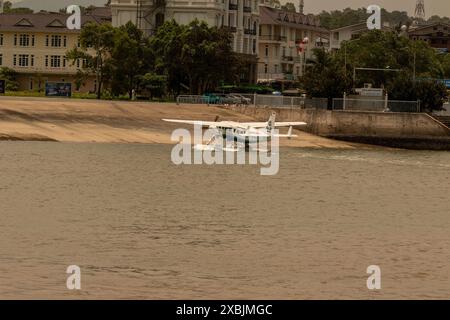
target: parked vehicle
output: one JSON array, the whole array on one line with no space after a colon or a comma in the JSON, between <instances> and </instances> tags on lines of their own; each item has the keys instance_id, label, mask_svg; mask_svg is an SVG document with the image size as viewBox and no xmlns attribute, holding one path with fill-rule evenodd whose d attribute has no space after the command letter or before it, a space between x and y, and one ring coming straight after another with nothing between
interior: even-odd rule
<instances>
[{"instance_id":1,"label":"parked vehicle","mask_svg":"<svg viewBox=\"0 0 450 320\"><path fill-rule=\"evenodd\" d=\"M217 104L221 103L221 97L216 94L212 93L207 93L203 95L202 98L203 99L209 104Z\"/></svg>"},{"instance_id":2,"label":"parked vehicle","mask_svg":"<svg viewBox=\"0 0 450 320\"><path fill-rule=\"evenodd\" d=\"M236 94L231 94L232 98L233 96L239 104L245 104L247 105L251 103L251 99L247 97L242 96L244 95Z\"/></svg>"}]
</instances>

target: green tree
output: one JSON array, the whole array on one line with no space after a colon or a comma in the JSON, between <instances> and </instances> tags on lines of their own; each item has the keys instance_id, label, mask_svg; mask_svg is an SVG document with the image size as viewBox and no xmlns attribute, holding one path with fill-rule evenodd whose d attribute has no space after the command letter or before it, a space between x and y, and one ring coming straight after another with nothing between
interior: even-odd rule
<instances>
[{"instance_id":1,"label":"green tree","mask_svg":"<svg viewBox=\"0 0 450 320\"><path fill-rule=\"evenodd\" d=\"M76 47L67 52L66 56L74 65L78 59L84 60L83 68L85 72L95 74L97 83L97 90L96 94L98 99L100 100L104 83L108 80L107 75L110 75L111 69L111 52L114 46L114 41L116 30L109 24L104 24L88 23L82 28L80 36L80 48Z\"/></svg>"},{"instance_id":2,"label":"green tree","mask_svg":"<svg viewBox=\"0 0 450 320\"><path fill-rule=\"evenodd\" d=\"M345 92L350 93L352 89L350 75L345 71L332 54L328 53L322 49L314 49L314 58L310 60L304 76L300 80L301 85L306 91L308 95L313 97L328 98L328 108L330 109L332 105L332 99L338 97L342 97Z\"/></svg>"},{"instance_id":3,"label":"green tree","mask_svg":"<svg viewBox=\"0 0 450 320\"><path fill-rule=\"evenodd\" d=\"M126 25L120 26L115 34L114 41L114 45L111 52L111 56L112 76L111 87L113 95L117 95L123 93L128 93L131 100L133 90L137 89L140 77L151 70L152 66L152 56L149 45L148 39L144 36L143 32L129 21Z\"/></svg>"},{"instance_id":4,"label":"green tree","mask_svg":"<svg viewBox=\"0 0 450 320\"><path fill-rule=\"evenodd\" d=\"M10 68L6 67L0 67L0 79L4 79L6 83L4 84L6 85L5 89L9 91L17 91L19 87L19 83L18 83L16 78L18 73L14 70Z\"/></svg>"},{"instance_id":5,"label":"green tree","mask_svg":"<svg viewBox=\"0 0 450 320\"><path fill-rule=\"evenodd\" d=\"M290 2L285 3L287 4L281 6L281 9L287 11L292 12L296 12L296 8L294 3Z\"/></svg>"},{"instance_id":6,"label":"green tree","mask_svg":"<svg viewBox=\"0 0 450 320\"><path fill-rule=\"evenodd\" d=\"M399 74L387 84L387 90L391 100L412 101L420 100L421 104L421 111L425 112L426 111L441 110L443 105L447 98L447 89L443 83L433 80L423 80L413 81L410 72L404 72Z\"/></svg>"},{"instance_id":7,"label":"green tree","mask_svg":"<svg viewBox=\"0 0 450 320\"><path fill-rule=\"evenodd\" d=\"M237 60L236 55L231 49L232 35L226 28L209 27L205 22L200 22L196 19L188 25L180 25L173 21L169 21L163 24L158 30L154 37L151 38L150 43L155 59L155 73L161 75L166 75L169 89L174 93L178 94L181 88L181 84L187 83L191 94L199 94L206 91L214 89L220 82L235 79L236 73L235 65Z\"/></svg>"},{"instance_id":8,"label":"green tree","mask_svg":"<svg viewBox=\"0 0 450 320\"><path fill-rule=\"evenodd\" d=\"M368 82L379 87L385 84L397 75L393 72L388 72L389 69L398 69L407 71L411 74L416 73L416 77L429 78L442 78L444 74L443 66L438 53L425 42L421 41L413 41L393 33L382 32L378 30L375 30L362 35L359 39L348 42L343 42L341 50L337 53L336 58L341 65L345 65L346 60L349 69L358 68L369 68L384 69L387 71L369 71L357 72L355 86L359 87Z\"/></svg>"},{"instance_id":9,"label":"green tree","mask_svg":"<svg viewBox=\"0 0 450 320\"><path fill-rule=\"evenodd\" d=\"M16 8L12 8L12 3L9 1L5 1L3 7L4 13L8 13L25 14L30 14L34 12L32 9L23 7Z\"/></svg>"},{"instance_id":10,"label":"green tree","mask_svg":"<svg viewBox=\"0 0 450 320\"><path fill-rule=\"evenodd\" d=\"M439 57L441 57L441 61L444 75L445 78L450 79L450 54L444 54Z\"/></svg>"},{"instance_id":11,"label":"green tree","mask_svg":"<svg viewBox=\"0 0 450 320\"><path fill-rule=\"evenodd\" d=\"M167 82L167 77L163 75L159 75L152 73L146 73L146 74L140 77L140 79L139 83L141 91L148 93L148 94L150 98L157 97L161 97L165 94L166 90Z\"/></svg>"},{"instance_id":12,"label":"green tree","mask_svg":"<svg viewBox=\"0 0 450 320\"><path fill-rule=\"evenodd\" d=\"M334 29L346 26L355 24L366 21L369 16L367 12L366 8L359 8L357 9L347 8L343 10L322 11L319 15L322 26L329 29ZM408 16L408 13L404 11L396 11L390 12L382 8L382 16L383 22L388 22L392 26L401 25L406 24L407 25L412 23L412 18Z\"/></svg>"}]
</instances>

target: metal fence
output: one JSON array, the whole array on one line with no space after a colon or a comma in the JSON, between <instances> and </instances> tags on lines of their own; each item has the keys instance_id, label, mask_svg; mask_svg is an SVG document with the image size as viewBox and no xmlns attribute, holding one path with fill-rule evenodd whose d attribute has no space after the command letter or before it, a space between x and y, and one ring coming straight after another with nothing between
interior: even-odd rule
<instances>
[{"instance_id":1,"label":"metal fence","mask_svg":"<svg viewBox=\"0 0 450 320\"><path fill-rule=\"evenodd\" d=\"M382 99L362 99L334 98L330 106L332 110L347 111L393 112L420 112L420 101L401 101ZM233 93L229 95L243 98L240 104L251 105L261 107L280 108L297 109L295 108L306 109L320 109L325 110L329 109L327 98L312 98L269 95ZM234 104L235 102L226 98L221 97L194 95L181 95L177 97L177 104Z\"/></svg>"},{"instance_id":2,"label":"metal fence","mask_svg":"<svg viewBox=\"0 0 450 320\"><path fill-rule=\"evenodd\" d=\"M235 100L240 102L240 104L252 105L254 106L278 108L308 108L327 109L327 99L317 98L310 98L291 96L264 95L260 94L251 94L231 93L229 96L239 97ZM230 99L222 97L195 95L179 95L176 100L177 104L233 104L234 102L232 98Z\"/></svg>"},{"instance_id":3,"label":"metal fence","mask_svg":"<svg viewBox=\"0 0 450 320\"><path fill-rule=\"evenodd\" d=\"M211 100L208 97L199 95L179 95L176 100L176 103L179 104L210 104L209 100Z\"/></svg>"},{"instance_id":4,"label":"metal fence","mask_svg":"<svg viewBox=\"0 0 450 320\"><path fill-rule=\"evenodd\" d=\"M327 109L327 98L313 98L282 96L269 95L253 94L245 94L233 93L230 95L239 95L245 97L248 101L248 105L277 108L308 108L323 109Z\"/></svg>"},{"instance_id":5,"label":"metal fence","mask_svg":"<svg viewBox=\"0 0 450 320\"><path fill-rule=\"evenodd\" d=\"M420 101L400 101L392 100L370 99L356 99L338 98L334 98L333 101L332 108L333 110L352 111L359 111L382 112L408 112L412 113L416 112L420 112Z\"/></svg>"}]
</instances>

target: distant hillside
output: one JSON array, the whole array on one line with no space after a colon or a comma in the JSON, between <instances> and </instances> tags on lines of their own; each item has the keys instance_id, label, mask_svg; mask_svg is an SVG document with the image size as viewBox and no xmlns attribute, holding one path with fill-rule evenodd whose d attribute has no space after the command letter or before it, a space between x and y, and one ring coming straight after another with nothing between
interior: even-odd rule
<instances>
[{"instance_id":1,"label":"distant hillside","mask_svg":"<svg viewBox=\"0 0 450 320\"><path fill-rule=\"evenodd\" d=\"M54 11L59 11L59 9L64 8L72 4L77 4L81 6L88 6L92 5L99 6L103 6L108 0L47 0L43 1L31 0L22 0L13 2L13 8L24 7L32 9L36 12L41 10Z\"/></svg>"}]
</instances>

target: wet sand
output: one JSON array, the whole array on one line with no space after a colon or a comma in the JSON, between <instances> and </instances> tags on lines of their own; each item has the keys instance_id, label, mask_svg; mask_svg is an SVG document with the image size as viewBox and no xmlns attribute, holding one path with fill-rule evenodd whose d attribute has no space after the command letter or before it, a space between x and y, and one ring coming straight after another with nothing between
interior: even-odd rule
<instances>
[{"instance_id":1,"label":"wet sand","mask_svg":"<svg viewBox=\"0 0 450 320\"><path fill-rule=\"evenodd\" d=\"M178 105L174 103L129 102L50 98L0 97L0 140L43 141L78 142L119 143L173 144L170 137L173 130L180 127L191 129L189 125L172 124L161 121L161 118L189 119L213 121L218 115L220 120L243 121L255 121L250 117L239 113L213 106L197 105ZM337 141L316 136L297 130L293 131L299 136L290 140L280 139L280 146L319 148L348 149L367 147L359 144Z\"/></svg>"}]
</instances>

